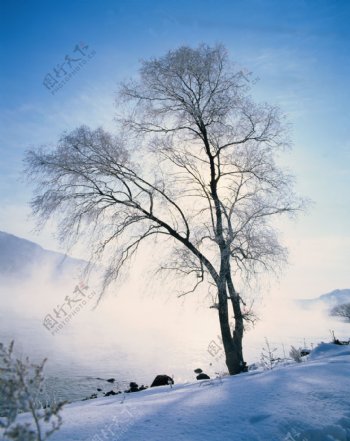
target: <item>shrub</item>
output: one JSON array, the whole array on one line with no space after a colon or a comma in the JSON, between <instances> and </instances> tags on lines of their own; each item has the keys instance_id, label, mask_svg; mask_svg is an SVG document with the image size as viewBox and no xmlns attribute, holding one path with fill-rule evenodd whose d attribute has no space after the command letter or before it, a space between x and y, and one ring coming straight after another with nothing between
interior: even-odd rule
<instances>
[{"instance_id":1,"label":"shrub","mask_svg":"<svg viewBox=\"0 0 350 441\"><path fill-rule=\"evenodd\" d=\"M303 362L302 361L301 351L293 346L292 345L289 354L289 355L295 362L299 363Z\"/></svg>"},{"instance_id":2,"label":"shrub","mask_svg":"<svg viewBox=\"0 0 350 441\"><path fill-rule=\"evenodd\" d=\"M14 341L7 347L0 342L0 395L6 406L1 410L0 426L0 430L5 439L21 441L43 441L59 429L62 423L62 419L59 413L64 403L53 404L49 407L43 408L40 401L40 394L43 390L44 384L44 379L43 370L46 359L39 365L31 363L27 357L24 361L15 357L13 351ZM22 412L29 412L32 421L23 423L17 421L18 414Z\"/></svg>"},{"instance_id":3,"label":"shrub","mask_svg":"<svg viewBox=\"0 0 350 441\"><path fill-rule=\"evenodd\" d=\"M271 347L267 338L265 338L265 345L262 349L261 356L261 363L265 371L266 370L270 370L274 368L278 363L280 359L275 357L274 353L276 352L277 348L271 348Z\"/></svg>"}]
</instances>

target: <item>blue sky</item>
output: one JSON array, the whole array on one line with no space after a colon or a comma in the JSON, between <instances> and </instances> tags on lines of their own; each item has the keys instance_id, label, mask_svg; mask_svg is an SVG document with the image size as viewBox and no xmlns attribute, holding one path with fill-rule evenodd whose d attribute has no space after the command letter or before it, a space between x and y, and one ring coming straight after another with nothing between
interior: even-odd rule
<instances>
[{"instance_id":1,"label":"blue sky","mask_svg":"<svg viewBox=\"0 0 350 441\"><path fill-rule=\"evenodd\" d=\"M7 0L1 2L0 25L0 159L0 229L35 241L49 248L58 249L49 227L38 235L33 232L34 222L28 218L31 189L21 181L22 160L25 150L31 146L54 143L61 133L83 123L112 129L118 82L136 73L140 59L160 55L183 44L195 46L202 42L210 44L221 42L227 47L233 60L252 71L259 80L252 94L258 99L281 106L293 128L294 149L284 160L298 177L298 190L313 200L314 204L308 215L295 224L280 225L285 240L291 250L291 266L282 282L292 293L302 284L305 293L312 295L336 288L350 287L348 266L350 261L350 191L350 87L350 2L343 0L298 0L164 1L30 1ZM78 58L79 52L74 52L75 46L82 42L89 45L87 50L97 52L54 96L43 84L44 77L65 60L66 55Z\"/></svg>"}]
</instances>

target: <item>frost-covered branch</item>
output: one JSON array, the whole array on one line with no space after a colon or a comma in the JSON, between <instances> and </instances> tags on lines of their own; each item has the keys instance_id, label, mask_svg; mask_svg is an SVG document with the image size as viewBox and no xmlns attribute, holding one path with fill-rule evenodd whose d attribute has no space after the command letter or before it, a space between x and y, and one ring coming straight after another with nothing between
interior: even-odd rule
<instances>
[{"instance_id":1,"label":"frost-covered branch","mask_svg":"<svg viewBox=\"0 0 350 441\"><path fill-rule=\"evenodd\" d=\"M2 405L0 419L0 432L7 440L28 441L42 441L46 440L55 432L59 429L62 423L62 419L59 413L65 403L52 403L46 408L42 408L40 395L43 391L44 383L44 378L43 371L46 360L38 365L30 363L28 357L23 361L14 356L14 344L13 342L7 347L0 342L0 394ZM31 417L31 422L22 423L18 421L18 414L28 411Z\"/></svg>"}]
</instances>

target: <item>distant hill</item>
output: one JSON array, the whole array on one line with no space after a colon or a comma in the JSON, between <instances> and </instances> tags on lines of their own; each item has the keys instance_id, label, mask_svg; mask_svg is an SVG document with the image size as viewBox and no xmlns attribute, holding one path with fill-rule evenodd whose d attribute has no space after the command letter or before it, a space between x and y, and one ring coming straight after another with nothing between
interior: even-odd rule
<instances>
[{"instance_id":1,"label":"distant hill","mask_svg":"<svg viewBox=\"0 0 350 441\"><path fill-rule=\"evenodd\" d=\"M7 279L20 278L25 278L30 277L33 271L43 268L48 271L53 279L78 270L88 263L83 260L75 259L60 253L47 250L35 243L4 232L0 232L0 276Z\"/></svg>"},{"instance_id":2,"label":"distant hill","mask_svg":"<svg viewBox=\"0 0 350 441\"><path fill-rule=\"evenodd\" d=\"M296 301L301 307L309 308L318 306L330 308L338 305L346 303L350 303L350 289L337 289L335 290L312 299L300 299Z\"/></svg>"}]
</instances>

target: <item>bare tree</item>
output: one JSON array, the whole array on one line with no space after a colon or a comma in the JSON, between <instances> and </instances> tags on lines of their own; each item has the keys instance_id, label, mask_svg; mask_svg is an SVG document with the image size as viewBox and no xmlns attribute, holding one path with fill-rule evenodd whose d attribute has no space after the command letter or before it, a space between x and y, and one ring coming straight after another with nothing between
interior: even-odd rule
<instances>
[{"instance_id":1,"label":"bare tree","mask_svg":"<svg viewBox=\"0 0 350 441\"><path fill-rule=\"evenodd\" d=\"M330 310L330 315L346 319L346 321L350 321L350 303L346 303L344 304L338 305L332 308L331 312Z\"/></svg>"},{"instance_id":2,"label":"bare tree","mask_svg":"<svg viewBox=\"0 0 350 441\"><path fill-rule=\"evenodd\" d=\"M213 47L202 45L196 49L182 47L160 58L142 62L139 79L122 85L119 97L127 116L119 118L119 136L115 137L101 129L92 130L84 126L62 136L55 150L40 149L29 151L26 159L28 176L38 184L32 206L35 214L44 221L56 214L61 220L59 227L61 238L78 239L84 231L95 240L95 256L101 256L109 249L112 257L105 278L105 286L120 275L121 268L147 239L168 238L168 247L173 253L160 267L183 277L188 288L181 295L194 291L204 282L214 290L227 366L230 374L237 374L245 368L242 350L244 320L252 315L246 310L242 296L234 288L241 277L249 278L272 269L277 270L286 259L286 250L281 246L271 220L280 215L295 213L303 204L293 193L293 178L276 164L277 155L288 145L283 119L278 109L267 104L257 105L249 96L250 80L248 75L230 63L225 49L220 45ZM234 315L234 327L230 327L230 304Z\"/></svg>"},{"instance_id":3,"label":"bare tree","mask_svg":"<svg viewBox=\"0 0 350 441\"><path fill-rule=\"evenodd\" d=\"M28 358L22 360L14 357L14 342L12 341L8 347L0 342L0 385L1 401L0 409L1 413L0 424L0 438L2 434L7 440L36 441L42 441L46 440L55 432L59 430L62 424L62 419L60 412L65 402L57 403L52 403L44 409L41 402L45 379L43 372L46 359L39 365L31 363ZM31 419L26 422L20 421L17 417L21 412L28 412Z\"/></svg>"}]
</instances>

